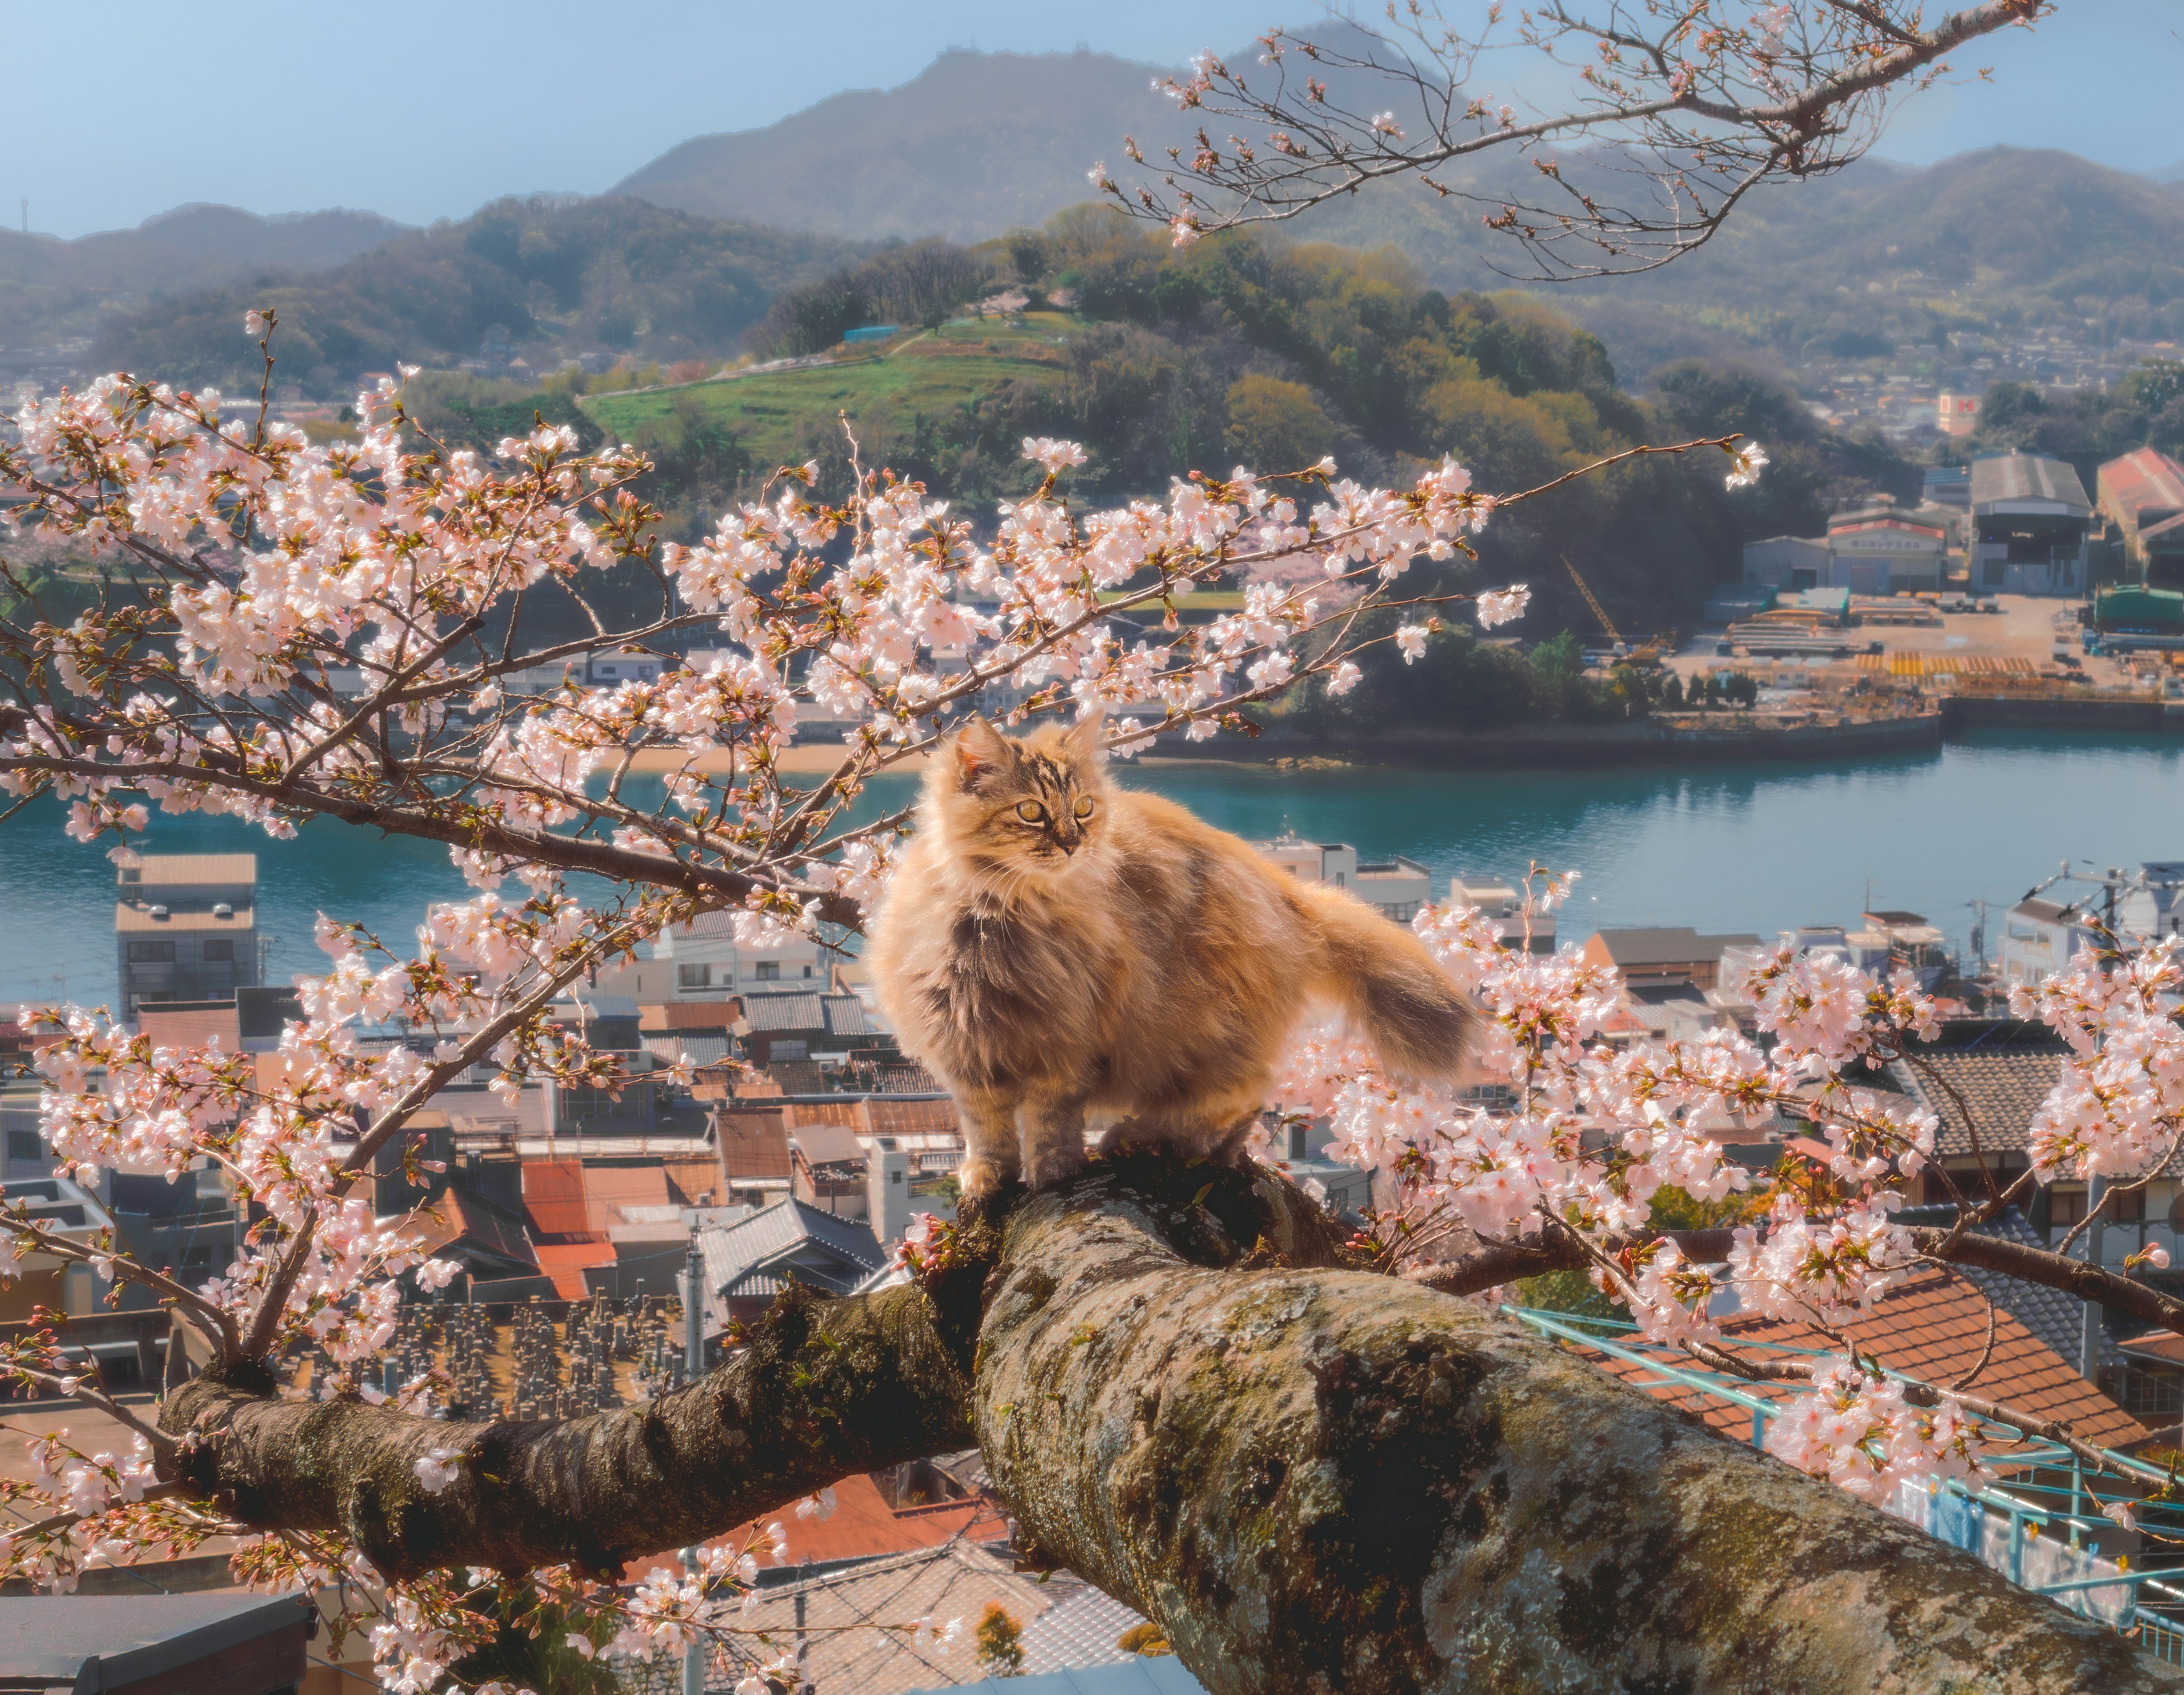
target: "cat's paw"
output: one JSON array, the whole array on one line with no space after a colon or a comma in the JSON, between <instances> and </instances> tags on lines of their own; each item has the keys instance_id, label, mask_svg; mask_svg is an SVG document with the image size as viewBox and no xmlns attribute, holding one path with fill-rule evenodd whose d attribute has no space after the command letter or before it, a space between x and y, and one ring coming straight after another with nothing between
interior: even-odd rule
<instances>
[{"instance_id":1,"label":"cat's paw","mask_svg":"<svg viewBox=\"0 0 2184 1695\"><path fill-rule=\"evenodd\" d=\"M991 1159L974 1157L966 1159L957 1172L960 1187L959 1209L975 1208L991 1201L1014 1176L1014 1172Z\"/></svg>"},{"instance_id":2,"label":"cat's paw","mask_svg":"<svg viewBox=\"0 0 2184 1695\"><path fill-rule=\"evenodd\" d=\"M1032 1156L1026 1163L1024 1175L1028 1187L1035 1192L1050 1188L1084 1169L1088 1161L1080 1142L1076 1147L1044 1149Z\"/></svg>"}]
</instances>

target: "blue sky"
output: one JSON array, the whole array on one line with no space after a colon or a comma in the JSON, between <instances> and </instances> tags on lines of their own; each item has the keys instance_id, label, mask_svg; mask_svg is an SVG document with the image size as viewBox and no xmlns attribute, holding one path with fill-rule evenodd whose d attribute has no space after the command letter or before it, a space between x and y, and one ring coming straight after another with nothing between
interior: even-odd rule
<instances>
[{"instance_id":1,"label":"blue sky","mask_svg":"<svg viewBox=\"0 0 2184 1695\"><path fill-rule=\"evenodd\" d=\"M810 0L794 7L736 0L622 0L619 3L380 0L367 7L265 0L120 0L95 8L0 0L0 208L13 224L26 196L33 228L67 236L125 225L186 201L223 201L265 213L348 204L415 222L464 215L498 194L549 189L597 192L688 136L766 125L839 89L900 84L950 45L1049 52L1078 46L1171 64L1207 45L1230 50L1284 14L1278 0L1113 0L1071 8L1017 0ZM2053 22L1981 48L1968 62L1994 66L1995 83L1930 92L1901 109L1879 152L1916 163L1997 142L2060 147L2127 169L2184 162L2172 94L2184 72L2184 0L2064 0Z\"/></svg>"}]
</instances>

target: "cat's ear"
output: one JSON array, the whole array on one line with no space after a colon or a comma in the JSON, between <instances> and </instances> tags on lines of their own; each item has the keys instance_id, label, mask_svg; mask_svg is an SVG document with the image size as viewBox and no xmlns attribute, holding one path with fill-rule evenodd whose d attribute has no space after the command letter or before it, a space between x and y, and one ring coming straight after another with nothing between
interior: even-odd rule
<instances>
[{"instance_id":1,"label":"cat's ear","mask_svg":"<svg viewBox=\"0 0 2184 1695\"><path fill-rule=\"evenodd\" d=\"M1097 765L1105 759L1105 739L1106 714L1103 708L1080 720L1061 738L1061 745L1071 759L1089 765Z\"/></svg>"},{"instance_id":2,"label":"cat's ear","mask_svg":"<svg viewBox=\"0 0 2184 1695\"><path fill-rule=\"evenodd\" d=\"M962 789L972 790L1006 765L1011 757L1008 743L984 719L974 716L958 731L953 743L958 779Z\"/></svg>"}]
</instances>

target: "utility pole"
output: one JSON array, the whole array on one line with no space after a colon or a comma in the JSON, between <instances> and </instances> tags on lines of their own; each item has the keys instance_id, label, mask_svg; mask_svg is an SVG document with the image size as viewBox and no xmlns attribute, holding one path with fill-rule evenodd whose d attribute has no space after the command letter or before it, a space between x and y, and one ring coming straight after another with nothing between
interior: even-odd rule
<instances>
[{"instance_id":1,"label":"utility pole","mask_svg":"<svg viewBox=\"0 0 2184 1695\"><path fill-rule=\"evenodd\" d=\"M2083 1303L2081 1355L2081 1375L2090 1383L2098 1384L2103 1309L2098 1302L2088 1300ZM2086 1194L2089 1215L2094 1220L2086 1234L2087 1263L2098 1269L2102 1265L2104 1225L2099 1215L2105 1199L2106 1181L2097 1174L2089 1178Z\"/></svg>"},{"instance_id":2,"label":"utility pole","mask_svg":"<svg viewBox=\"0 0 2184 1695\"><path fill-rule=\"evenodd\" d=\"M703 1375L705 1358L704 1316L704 1266L698 1238L698 1224L694 1215L683 1281L683 1300L686 1332L685 1360L687 1382L694 1383ZM682 1695L705 1695L705 1648L702 1638L694 1632L685 1649L682 1672ZM699 1568L699 1549L693 1545L681 1551L686 1571L695 1574Z\"/></svg>"}]
</instances>

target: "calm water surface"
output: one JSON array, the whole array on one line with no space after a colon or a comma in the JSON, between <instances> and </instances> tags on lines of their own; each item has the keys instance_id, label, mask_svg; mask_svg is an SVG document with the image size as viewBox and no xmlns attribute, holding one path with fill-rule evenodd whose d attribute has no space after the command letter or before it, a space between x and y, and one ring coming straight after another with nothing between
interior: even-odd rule
<instances>
[{"instance_id":1,"label":"calm water surface","mask_svg":"<svg viewBox=\"0 0 2184 1695\"><path fill-rule=\"evenodd\" d=\"M1803 922L1850 922L1866 903L1922 911L1961 944L1975 918L1972 901L2011 902L2067 858L2112 864L2184 857L2184 745L2040 734L1992 734L1925 754L1839 765L1720 765L1531 773L1445 773L1365 769L1306 773L1181 764L1122 769L1124 781L1168 794L1223 828L1259 837L1290 827L1310 839L1351 841L1368 854L1405 854L1431 867L1439 883L1455 873L1518 875L1531 860L1585 873L1565 932L1607 925L1664 924L1765 934ZM279 843L226 820L155 817L148 848L156 852L252 851L259 856L262 932L273 939L269 972L276 981L314 964L310 921L318 910L365 920L389 940L410 935L426 903L464 892L442 848L320 822ZM62 994L90 1004L114 997L113 873L101 849L69 842L51 808L0 825L0 998ZM900 803L909 781L897 779L873 803Z\"/></svg>"}]
</instances>

